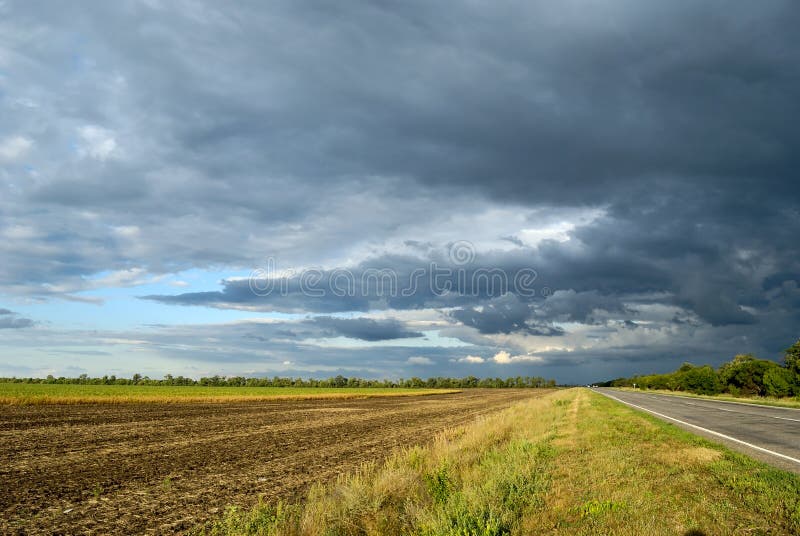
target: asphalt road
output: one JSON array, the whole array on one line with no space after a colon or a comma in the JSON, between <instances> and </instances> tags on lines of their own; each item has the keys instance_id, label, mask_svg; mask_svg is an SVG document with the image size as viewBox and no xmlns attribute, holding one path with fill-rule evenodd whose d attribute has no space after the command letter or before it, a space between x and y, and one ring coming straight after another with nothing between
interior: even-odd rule
<instances>
[{"instance_id":1,"label":"asphalt road","mask_svg":"<svg viewBox=\"0 0 800 536\"><path fill-rule=\"evenodd\" d=\"M663 420L777 467L800 474L800 409L772 407L741 403L716 401L671 395L651 394L596 387L594 391L615 399L637 409L644 410Z\"/></svg>"}]
</instances>

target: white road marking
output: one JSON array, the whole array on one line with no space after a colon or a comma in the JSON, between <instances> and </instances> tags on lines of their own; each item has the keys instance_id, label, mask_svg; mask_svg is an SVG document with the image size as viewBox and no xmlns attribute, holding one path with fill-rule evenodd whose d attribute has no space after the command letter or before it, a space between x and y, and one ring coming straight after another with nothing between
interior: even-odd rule
<instances>
[{"instance_id":1,"label":"white road marking","mask_svg":"<svg viewBox=\"0 0 800 536\"><path fill-rule=\"evenodd\" d=\"M620 399L603 391L597 391L601 394L624 404L647 412L655 415L705 432L734 442L765 453L800 464L800 459L795 458L744 441L712 430L677 419L637 405Z\"/></svg>"},{"instance_id":2,"label":"white road marking","mask_svg":"<svg viewBox=\"0 0 800 536\"><path fill-rule=\"evenodd\" d=\"M706 401L715 403L732 404L740 405L755 408L764 408L770 410L782 410L799 412L800 408L787 407L764 404L741 402L726 400L706 398L685 396L686 395L671 394L667 395L659 393L657 394L647 394L650 396L659 397L667 399L677 398L700 401Z\"/></svg>"},{"instance_id":3,"label":"white road marking","mask_svg":"<svg viewBox=\"0 0 800 536\"><path fill-rule=\"evenodd\" d=\"M796 422L800 422L800 419L796 419L792 418L776 416L745 412L728 409L721 408L689 402L685 402L684 404L701 408L733 413L744 415L754 416L759 417L764 417L782 420L792 421Z\"/></svg>"}]
</instances>

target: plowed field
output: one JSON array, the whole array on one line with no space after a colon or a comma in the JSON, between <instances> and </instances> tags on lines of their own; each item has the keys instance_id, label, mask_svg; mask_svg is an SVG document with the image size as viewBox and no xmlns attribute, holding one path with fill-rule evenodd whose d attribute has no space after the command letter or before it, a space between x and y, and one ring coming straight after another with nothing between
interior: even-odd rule
<instances>
[{"instance_id":1,"label":"plowed field","mask_svg":"<svg viewBox=\"0 0 800 536\"><path fill-rule=\"evenodd\" d=\"M471 421L477 417L506 407L519 399L544 394L545 390L469 390L462 393L416 397L337 400L303 400L274 402L98 404L68 405L0 406L0 533L96 534L171 533L187 530L219 515L226 505L251 506L260 495L268 499L298 497L315 481L323 481L352 470L365 461L380 460L397 447L423 444L439 430Z\"/></svg>"}]
</instances>

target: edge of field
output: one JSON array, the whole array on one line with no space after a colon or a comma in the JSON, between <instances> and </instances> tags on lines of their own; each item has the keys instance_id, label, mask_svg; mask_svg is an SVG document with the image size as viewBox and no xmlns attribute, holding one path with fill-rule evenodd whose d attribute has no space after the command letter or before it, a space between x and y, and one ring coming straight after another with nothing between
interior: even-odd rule
<instances>
[{"instance_id":1,"label":"edge of field","mask_svg":"<svg viewBox=\"0 0 800 536\"><path fill-rule=\"evenodd\" d=\"M193 403L268 402L335 399L359 399L389 397L406 397L451 394L463 392L457 389L413 389L403 390L387 389L386 393L366 390L362 393L354 389L346 392L332 392L285 394L255 394L187 395L140 393L142 394L108 394L90 395L80 394L58 395L39 394L31 395L0 395L0 405L38 405L109 404L154 403L164 404Z\"/></svg>"},{"instance_id":2,"label":"edge of field","mask_svg":"<svg viewBox=\"0 0 800 536\"><path fill-rule=\"evenodd\" d=\"M796 409L800 409L800 398L792 397L781 398L761 397L737 397L730 395L705 395L680 391L679 392L659 389L635 389L627 387L612 387L612 389L623 391L650 394L658 394L678 397L702 399L716 401L740 403L745 404Z\"/></svg>"},{"instance_id":3,"label":"edge of field","mask_svg":"<svg viewBox=\"0 0 800 536\"><path fill-rule=\"evenodd\" d=\"M429 444L396 451L382 464L364 464L358 472L339 477L334 483L315 483L302 503L263 503L249 509L230 507L218 521L196 529L195 534L215 535L264 534L272 535L377 534L461 535L542 534L636 534L701 536L707 534L797 534L800 530L800 477L768 466L584 388L575 388L520 402L468 425L448 430L436 436Z\"/></svg>"}]
</instances>

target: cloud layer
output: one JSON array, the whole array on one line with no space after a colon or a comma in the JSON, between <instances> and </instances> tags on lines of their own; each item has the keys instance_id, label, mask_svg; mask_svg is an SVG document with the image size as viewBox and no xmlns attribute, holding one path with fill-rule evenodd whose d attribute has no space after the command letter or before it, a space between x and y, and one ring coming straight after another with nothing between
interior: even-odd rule
<instances>
[{"instance_id":1,"label":"cloud layer","mask_svg":"<svg viewBox=\"0 0 800 536\"><path fill-rule=\"evenodd\" d=\"M591 9L580 2L408 3L392 6L363 2L324 7L288 2L248 2L224 8L212 2L131 1L74 6L8 2L0 6L0 300L22 314L0 313L7 351L3 367L16 370L21 349L101 345L112 336L70 329L59 314L62 301L83 303L90 323L123 291L132 311L143 296L148 306L289 315L279 330L255 331L218 351L197 344L194 333L174 322L151 331L132 320L122 330L129 340L170 337L189 347L210 370L225 370L256 342L282 362L303 363L307 372L354 368L374 374L408 374L422 367L431 374L502 366L546 375L549 366L565 380L609 372L638 372L643 365L664 371L683 359L719 362L735 351L756 351L773 358L800 335L800 181L800 134L788 118L800 116L800 13L791 1L732 5L712 0L649 5L630 0ZM426 284L405 295L363 275L387 270L406 283L433 267L453 270L446 290ZM274 260L286 292L256 293L246 275ZM308 294L299 275L313 269L330 291L343 269L355 276L347 293ZM240 274L186 288L150 287L163 280L186 287L185 272ZM516 273L535 273L529 287L487 288L496 271L513 283ZM379 344L387 360L362 368L363 345ZM329 338L350 341L346 350L308 352ZM173 351L149 343L152 359L172 363ZM470 243L468 263L451 255L456 243ZM22 331L38 333L34 348L17 335ZM232 330L227 322L208 322L207 330ZM67 365L42 361L40 370Z\"/></svg>"}]
</instances>

